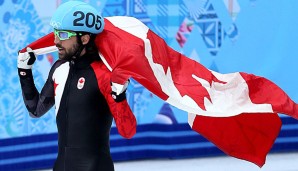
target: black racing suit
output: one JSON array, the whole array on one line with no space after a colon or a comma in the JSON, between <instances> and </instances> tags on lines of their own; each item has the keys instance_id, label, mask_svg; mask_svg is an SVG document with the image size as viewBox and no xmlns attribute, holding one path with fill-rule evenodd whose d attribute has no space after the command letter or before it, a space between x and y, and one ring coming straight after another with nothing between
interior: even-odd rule
<instances>
[{"instance_id":1,"label":"black racing suit","mask_svg":"<svg viewBox=\"0 0 298 171\"><path fill-rule=\"evenodd\" d=\"M56 61L50 70L48 78L40 94L35 87L31 70L19 69L19 75L25 104L32 117L39 117L45 114L55 103L56 113L56 119L58 131L58 156L54 166L54 171L114 171L113 162L111 158L109 147L109 136L112 120L112 116L106 100L100 89L99 80L101 78L96 77L95 71L91 64L94 63L101 63L99 56L95 54L83 56L76 60L67 61L61 60Z\"/></svg>"}]
</instances>

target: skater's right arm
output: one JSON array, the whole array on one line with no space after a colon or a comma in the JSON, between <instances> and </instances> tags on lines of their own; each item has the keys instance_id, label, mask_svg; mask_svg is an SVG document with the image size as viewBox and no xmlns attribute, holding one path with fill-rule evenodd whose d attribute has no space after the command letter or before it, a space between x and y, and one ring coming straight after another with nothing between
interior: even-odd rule
<instances>
[{"instance_id":1,"label":"skater's right arm","mask_svg":"<svg viewBox=\"0 0 298 171\"><path fill-rule=\"evenodd\" d=\"M19 75L22 92L23 97L25 105L29 112L31 117L39 117L46 113L54 104L54 89L53 82L51 78L53 67L52 68L49 74L49 76L43 88L42 89L41 93L39 93L35 86L33 77L32 72L32 66L36 59L36 57L34 53L31 48L27 48L27 52L18 55L18 75Z\"/></svg>"}]
</instances>

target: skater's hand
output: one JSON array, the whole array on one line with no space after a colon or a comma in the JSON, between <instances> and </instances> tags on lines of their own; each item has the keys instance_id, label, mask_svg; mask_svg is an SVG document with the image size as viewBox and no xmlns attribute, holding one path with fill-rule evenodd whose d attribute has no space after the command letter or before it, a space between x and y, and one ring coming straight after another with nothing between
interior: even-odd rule
<instances>
[{"instance_id":1,"label":"skater's hand","mask_svg":"<svg viewBox=\"0 0 298 171\"><path fill-rule=\"evenodd\" d=\"M112 90L111 94L114 99L116 102L120 102L126 99L126 91L130 81L128 81L130 80L126 81L124 85L122 85L115 83L112 82L111 85Z\"/></svg>"},{"instance_id":2,"label":"skater's hand","mask_svg":"<svg viewBox=\"0 0 298 171\"><path fill-rule=\"evenodd\" d=\"M27 52L23 53L19 53L17 61L18 63L17 62L17 67L21 69L32 69L32 65L33 65L36 59L35 53L33 51L30 47L27 47Z\"/></svg>"}]
</instances>

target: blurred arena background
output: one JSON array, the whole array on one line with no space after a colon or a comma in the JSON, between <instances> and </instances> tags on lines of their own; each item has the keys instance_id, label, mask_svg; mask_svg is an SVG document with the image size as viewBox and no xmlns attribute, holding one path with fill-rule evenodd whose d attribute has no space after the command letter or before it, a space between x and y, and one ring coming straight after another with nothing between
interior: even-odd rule
<instances>
[{"instance_id":1,"label":"blurred arena background","mask_svg":"<svg viewBox=\"0 0 298 171\"><path fill-rule=\"evenodd\" d=\"M298 52L296 47L298 38L297 0L282 1L278 0L265 1L259 0L165 0L161 1L153 0L84 0L101 11L104 17L119 15L124 15L136 17L164 39L174 49L201 63L209 69L222 73L241 71L266 77L281 87L294 101L298 102L298 66ZM52 31L49 22L50 18L57 6L66 0L41 1L37 0L0 0L0 146L0 170L7 171L47 169L51 168L57 152L57 136L54 109L39 119L30 118L23 102L16 67L17 52L31 42ZM186 113L169 105L144 88L136 81L132 80L128 90L128 101L138 121L137 134L129 141L119 136L115 127L111 132L111 151L117 170L172 170L225 170L229 171L238 170L248 170L252 171L260 169L250 163L226 156L210 142L189 128ZM291 171L298 170L297 162L298 158L298 121L282 115L283 128L271 151L266 164L261 170L272 171ZM37 87L41 89L51 66L57 58L57 54L53 53L39 56L33 70Z\"/></svg>"}]
</instances>

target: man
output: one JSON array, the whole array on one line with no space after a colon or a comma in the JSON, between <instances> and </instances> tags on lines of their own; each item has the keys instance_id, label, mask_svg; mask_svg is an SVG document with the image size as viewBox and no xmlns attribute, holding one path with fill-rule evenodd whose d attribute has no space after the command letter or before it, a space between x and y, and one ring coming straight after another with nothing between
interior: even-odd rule
<instances>
[{"instance_id":1,"label":"man","mask_svg":"<svg viewBox=\"0 0 298 171\"><path fill-rule=\"evenodd\" d=\"M25 104L29 112L32 117L40 117L44 114L55 104L57 125L58 129L58 156L54 166L54 171L113 171L114 168L109 149L109 136L113 115L119 131L124 137L129 138L134 135L136 123L135 119L127 103L125 94L128 81L119 93L112 91L110 80L110 71L105 67L98 54L98 50L94 42L96 35L102 32L104 25L104 20L93 7L83 2L75 1L70 1L58 7L51 20L51 24L54 29L55 38L54 42L58 50L59 58L52 67L47 80L40 94L35 87L31 68L36 58L32 50L29 46L25 55L19 55L18 60L18 70ZM127 117L130 122L129 127L124 124ZM119 126L119 123L124 125Z\"/></svg>"}]
</instances>

